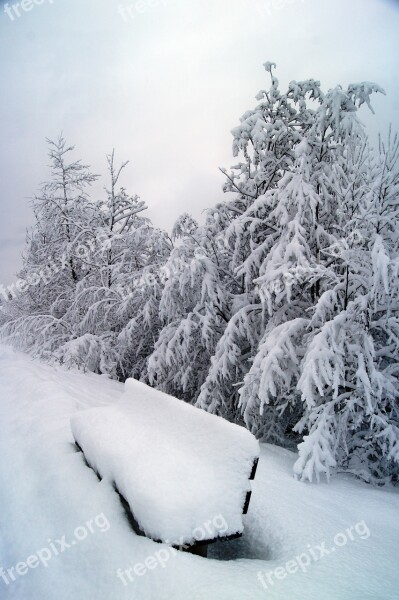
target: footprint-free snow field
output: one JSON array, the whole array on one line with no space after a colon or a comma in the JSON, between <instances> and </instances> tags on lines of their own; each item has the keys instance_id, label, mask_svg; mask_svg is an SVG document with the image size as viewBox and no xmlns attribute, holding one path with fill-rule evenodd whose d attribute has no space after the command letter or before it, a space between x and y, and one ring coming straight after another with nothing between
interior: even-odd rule
<instances>
[{"instance_id":1,"label":"footprint-free snow field","mask_svg":"<svg viewBox=\"0 0 399 600\"><path fill-rule=\"evenodd\" d=\"M399 572L397 565L399 550L399 494L395 488L375 489L349 476L338 475L330 482L317 485L300 483L294 479L292 469L296 454L270 445L261 445L261 454L248 515L244 516L245 532L241 539L216 544L210 547L208 559L191 555L138 536L132 531L112 482L105 479L99 482L94 472L85 465L81 453L76 451L70 425L71 416L90 408L111 405L121 398L125 386L104 377L65 370L44 365L4 347L0 347L0 598L7 600L258 600L399 600ZM227 518L222 514L212 515L213 526L228 531ZM150 443L156 448L157 440L149 431Z\"/></svg>"}]
</instances>

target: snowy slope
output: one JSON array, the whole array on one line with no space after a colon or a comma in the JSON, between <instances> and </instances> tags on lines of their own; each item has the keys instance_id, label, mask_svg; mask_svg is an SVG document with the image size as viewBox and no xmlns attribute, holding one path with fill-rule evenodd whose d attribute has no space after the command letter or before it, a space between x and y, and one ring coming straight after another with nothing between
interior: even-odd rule
<instances>
[{"instance_id":1,"label":"snowy slope","mask_svg":"<svg viewBox=\"0 0 399 600\"><path fill-rule=\"evenodd\" d=\"M230 561L207 559L170 551L168 547L137 536L130 530L117 495L109 484L98 481L94 473L83 464L81 454L75 452L69 423L71 416L84 409L116 402L123 394L123 386L99 376L68 372L39 364L6 348L0 348L0 566L13 572L15 579L7 584L0 576L0 598L6 600L188 600L364 600L399 600L399 578L397 559L399 548L399 497L397 491L373 489L347 476L335 478L331 484L309 485L295 481L291 475L295 454L270 446L263 446L243 539L215 545L212 556L235 558ZM34 555L48 556L43 549L51 550L51 557L37 565L16 576L15 566ZM124 581L116 576L119 568L124 576ZM224 515L215 515L221 525ZM125 574L129 567L133 582ZM86 539L79 539L86 527Z\"/></svg>"}]
</instances>

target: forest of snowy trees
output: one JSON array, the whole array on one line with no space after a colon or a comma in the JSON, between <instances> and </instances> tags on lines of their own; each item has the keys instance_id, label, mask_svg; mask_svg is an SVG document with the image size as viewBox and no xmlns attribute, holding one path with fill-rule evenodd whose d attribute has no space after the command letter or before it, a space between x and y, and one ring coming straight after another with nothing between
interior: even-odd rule
<instances>
[{"instance_id":1,"label":"forest of snowy trees","mask_svg":"<svg viewBox=\"0 0 399 600\"><path fill-rule=\"evenodd\" d=\"M32 202L36 225L28 233L22 268L16 285L3 297L0 316L2 335L17 347L48 361L104 374L122 381L131 376L206 410L246 426L259 440L299 450L294 472L299 479L312 481L339 471L349 472L372 484L398 480L399 461L399 138L391 133L373 150L357 112L363 103L371 108L371 95L384 90L369 82L323 91L318 80L292 81L285 92L280 89L273 62L264 64L272 85L257 95L258 105L244 114L233 133L234 167L224 171L226 200L208 210L203 224L199 224L187 213L178 218L170 235L154 227L145 214L146 204L120 186L120 176L127 163L118 164L113 153L108 156L109 182L101 199L93 197L90 186L98 179L87 166L70 158L72 149L62 137L48 144L52 175Z\"/></svg>"}]
</instances>

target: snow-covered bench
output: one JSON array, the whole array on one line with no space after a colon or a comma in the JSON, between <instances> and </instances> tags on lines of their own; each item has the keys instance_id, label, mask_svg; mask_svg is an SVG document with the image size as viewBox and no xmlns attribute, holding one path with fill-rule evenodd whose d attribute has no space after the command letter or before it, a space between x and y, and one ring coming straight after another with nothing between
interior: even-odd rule
<instances>
[{"instance_id":1,"label":"snow-covered bench","mask_svg":"<svg viewBox=\"0 0 399 600\"><path fill-rule=\"evenodd\" d=\"M71 423L74 439L89 466L100 476L112 482L120 496L136 532L157 541L179 546L186 545L192 551L204 554L199 548L219 539L239 537L244 528L242 515L247 512L251 493L250 480L254 478L259 454L259 445L254 436L245 429L147 386L130 378L125 384L125 392L120 401L114 405L82 411L72 418ZM216 517L223 518L223 530L211 529ZM199 539L198 531L208 531L207 539Z\"/></svg>"}]
</instances>

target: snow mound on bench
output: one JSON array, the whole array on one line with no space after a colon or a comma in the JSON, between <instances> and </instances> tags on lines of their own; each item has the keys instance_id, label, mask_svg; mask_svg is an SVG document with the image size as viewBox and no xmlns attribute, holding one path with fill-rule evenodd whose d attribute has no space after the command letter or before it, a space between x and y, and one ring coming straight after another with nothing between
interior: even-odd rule
<instances>
[{"instance_id":1,"label":"snow mound on bench","mask_svg":"<svg viewBox=\"0 0 399 600\"><path fill-rule=\"evenodd\" d=\"M120 401L114 405L86 410L71 418L72 435L82 449L89 464L102 478L112 481L128 503L137 522L148 537L170 543L192 543L207 531L207 539L234 535L243 531L242 512L247 492L250 488L250 476L254 459L259 456L259 445L253 435L244 429L130 378L125 384L125 391ZM217 531L212 529L211 522L224 524Z\"/></svg>"}]
</instances>

